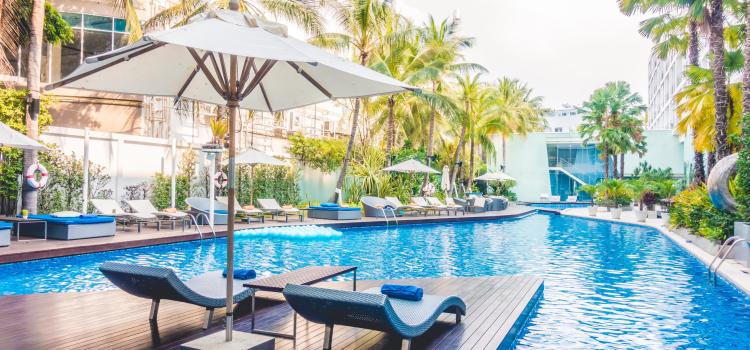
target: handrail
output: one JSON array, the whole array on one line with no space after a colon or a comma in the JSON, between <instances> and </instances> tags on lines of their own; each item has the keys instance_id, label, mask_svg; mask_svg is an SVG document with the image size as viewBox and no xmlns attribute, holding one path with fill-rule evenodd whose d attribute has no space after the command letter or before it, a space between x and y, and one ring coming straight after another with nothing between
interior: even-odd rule
<instances>
[{"instance_id":1,"label":"handrail","mask_svg":"<svg viewBox=\"0 0 750 350\"><path fill-rule=\"evenodd\" d=\"M202 212L200 212L196 215L195 215L188 213L192 221L195 226L196 230L199 235L201 240L203 239L203 234L198 223L197 218L203 216L209 224L209 227L212 233L214 238L216 238L217 237L213 226L213 222L212 222L207 214Z\"/></svg>"},{"instance_id":2,"label":"handrail","mask_svg":"<svg viewBox=\"0 0 750 350\"><path fill-rule=\"evenodd\" d=\"M713 265L717 259L721 256L722 251L728 246L723 256L719 261L719 262L713 270L713 284L716 284L717 275L719 269L738 243L748 242L748 240L735 236L733 236L726 240L718 250L717 254L711 262L708 267L708 273L709 279L711 278Z\"/></svg>"}]
</instances>

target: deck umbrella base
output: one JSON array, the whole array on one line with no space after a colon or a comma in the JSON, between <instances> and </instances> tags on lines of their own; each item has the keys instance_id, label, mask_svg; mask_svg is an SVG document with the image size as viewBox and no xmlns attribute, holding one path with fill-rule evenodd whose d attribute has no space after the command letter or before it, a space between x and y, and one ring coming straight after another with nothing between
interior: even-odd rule
<instances>
[{"instance_id":1,"label":"deck umbrella base","mask_svg":"<svg viewBox=\"0 0 750 350\"><path fill-rule=\"evenodd\" d=\"M202 350L206 349L217 350L273 350L275 347L275 338L257 334L235 331L233 333L233 338L231 342L227 342L224 333L220 331L191 341L180 346L180 349L187 350Z\"/></svg>"}]
</instances>

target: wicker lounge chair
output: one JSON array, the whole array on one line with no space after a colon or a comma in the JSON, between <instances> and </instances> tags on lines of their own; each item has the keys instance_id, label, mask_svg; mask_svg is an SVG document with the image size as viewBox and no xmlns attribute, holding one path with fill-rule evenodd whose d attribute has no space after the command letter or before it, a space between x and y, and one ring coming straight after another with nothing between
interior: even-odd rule
<instances>
[{"instance_id":1,"label":"wicker lounge chair","mask_svg":"<svg viewBox=\"0 0 750 350\"><path fill-rule=\"evenodd\" d=\"M114 199L91 199L90 202L99 213L103 216L108 216L115 217L118 223L123 224L123 230L126 224L133 224L137 225L137 231L141 232L141 226L150 223L156 223L157 230L160 230L160 223L156 215L149 213L126 213Z\"/></svg>"},{"instance_id":2,"label":"wicker lounge chair","mask_svg":"<svg viewBox=\"0 0 750 350\"><path fill-rule=\"evenodd\" d=\"M470 212L477 213L481 213L486 211L486 199L483 197L471 197L467 209Z\"/></svg>"},{"instance_id":3,"label":"wicker lounge chair","mask_svg":"<svg viewBox=\"0 0 750 350\"><path fill-rule=\"evenodd\" d=\"M128 200L127 203L130 208L136 213L143 213L156 215L161 220L169 222L172 226L173 231L175 228L175 223L180 221L183 232L185 228L185 224L190 222L189 214L181 211L168 212L166 211L160 211L148 200Z\"/></svg>"},{"instance_id":4,"label":"wicker lounge chair","mask_svg":"<svg viewBox=\"0 0 750 350\"><path fill-rule=\"evenodd\" d=\"M379 293L379 288L370 289L363 292L354 292L305 286L290 284L284 289L283 294L286 300L295 311L309 321L325 325L323 349L331 349L334 325L341 325L389 332L397 334L402 337L402 349L409 349L412 339L421 335L431 328L441 313L451 313L456 315L456 323L460 323L462 315L466 315L466 305L458 296L449 296L424 295L421 301L412 301L390 298Z\"/></svg>"},{"instance_id":5,"label":"wicker lounge chair","mask_svg":"<svg viewBox=\"0 0 750 350\"><path fill-rule=\"evenodd\" d=\"M194 210L207 216L205 217L210 217L210 202L208 198L200 197L190 197L185 199L186 204L190 206ZM214 225L226 225L228 221L228 212L225 206L218 201L214 201ZM199 224L206 224L208 220L205 220L202 215L196 215Z\"/></svg>"},{"instance_id":6,"label":"wicker lounge chair","mask_svg":"<svg viewBox=\"0 0 750 350\"><path fill-rule=\"evenodd\" d=\"M369 196L361 197L361 202L364 209L365 215L367 217L388 217L401 216L401 211L396 211L396 207L388 201L382 198ZM391 208L386 210L386 207Z\"/></svg>"},{"instance_id":7,"label":"wicker lounge chair","mask_svg":"<svg viewBox=\"0 0 750 350\"><path fill-rule=\"evenodd\" d=\"M272 219L278 216L283 216L288 223L289 216L298 216L300 221L304 221L304 213L297 208L285 208L280 205L275 199L257 199L258 203L261 208L264 212L272 215Z\"/></svg>"},{"instance_id":8,"label":"wicker lounge chair","mask_svg":"<svg viewBox=\"0 0 750 350\"><path fill-rule=\"evenodd\" d=\"M111 282L124 291L136 296L152 300L149 321L156 321L160 300L172 300L205 307L206 311L203 326L204 330L209 327L212 318L214 309L226 306L226 280L222 275L222 271L212 271L195 277L185 282L181 281L170 268L155 267L109 262L105 262L100 266L100 270ZM253 291L241 285L248 281L235 279L233 288L234 294L234 303L238 303L250 297Z\"/></svg>"},{"instance_id":9,"label":"wicker lounge chair","mask_svg":"<svg viewBox=\"0 0 750 350\"><path fill-rule=\"evenodd\" d=\"M265 214L262 210L255 208L243 208L235 197L235 212L245 214L247 217L248 224L250 222L250 218L257 218L262 224L265 218ZM224 196L217 196L216 199L218 202L222 204L222 208L225 209L228 207L228 197Z\"/></svg>"}]
</instances>

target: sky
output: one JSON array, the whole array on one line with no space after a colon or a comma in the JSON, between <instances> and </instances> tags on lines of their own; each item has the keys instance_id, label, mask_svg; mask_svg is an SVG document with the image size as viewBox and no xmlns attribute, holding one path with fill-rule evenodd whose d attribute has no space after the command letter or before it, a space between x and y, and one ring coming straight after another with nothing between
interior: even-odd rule
<instances>
[{"instance_id":1,"label":"sky","mask_svg":"<svg viewBox=\"0 0 750 350\"><path fill-rule=\"evenodd\" d=\"M492 80L505 76L526 82L536 95L544 96L545 107L557 108L567 105L579 105L589 97L594 90L609 81L624 80L647 101L647 69L651 46L650 41L638 33L639 22L642 18L625 16L618 11L617 0L394 0L394 5L400 12L418 23L423 23L429 13L441 19L457 13L462 22L462 34L476 38L476 45L465 52L466 61L483 64L489 70L486 79Z\"/></svg>"}]
</instances>

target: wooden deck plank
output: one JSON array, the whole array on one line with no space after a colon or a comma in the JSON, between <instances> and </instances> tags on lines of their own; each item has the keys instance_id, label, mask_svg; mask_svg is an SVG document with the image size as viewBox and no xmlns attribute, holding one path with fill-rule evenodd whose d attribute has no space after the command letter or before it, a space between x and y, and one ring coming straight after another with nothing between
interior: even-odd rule
<instances>
[{"instance_id":1,"label":"wooden deck plank","mask_svg":"<svg viewBox=\"0 0 750 350\"><path fill-rule=\"evenodd\" d=\"M0 298L0 337L3 341L3 348L26 349L145 349L154 348L175 349L188 339L221 330L224 312L216 309L211 328L207 331L200 330L204 308L170 301L162 301L157 327L153 327L148 321L149 300L134 297L120 291L99 292L11 296ZM543 282L539 278L518 276L498 276L492 277L416 279L383 281L358 281L358 289L362 290L388 283L411 284L422 286L428 294L454 294L463 298L467 305L467 315L461 324L455 325L453 315L443 315L429 332L413 341L413 349L497 348L510 333L511 339L518 330L519 319L528 316L528 303L534 303ZM334 329L334 349L384 349L396 346L401 342L398 337L380 332L340 326ZM272 294L275 300L260 299L258 305L257 325L291 333L291 307L279 300L278 294ZM277 338L277 349L316 349L321 347L324 327L298 317L298 342ZM249 331L248 303L237 306L236 330ZM321 283L317 285L347 290L351 288L351 281Z\"/></svg>"}]
</instances>

